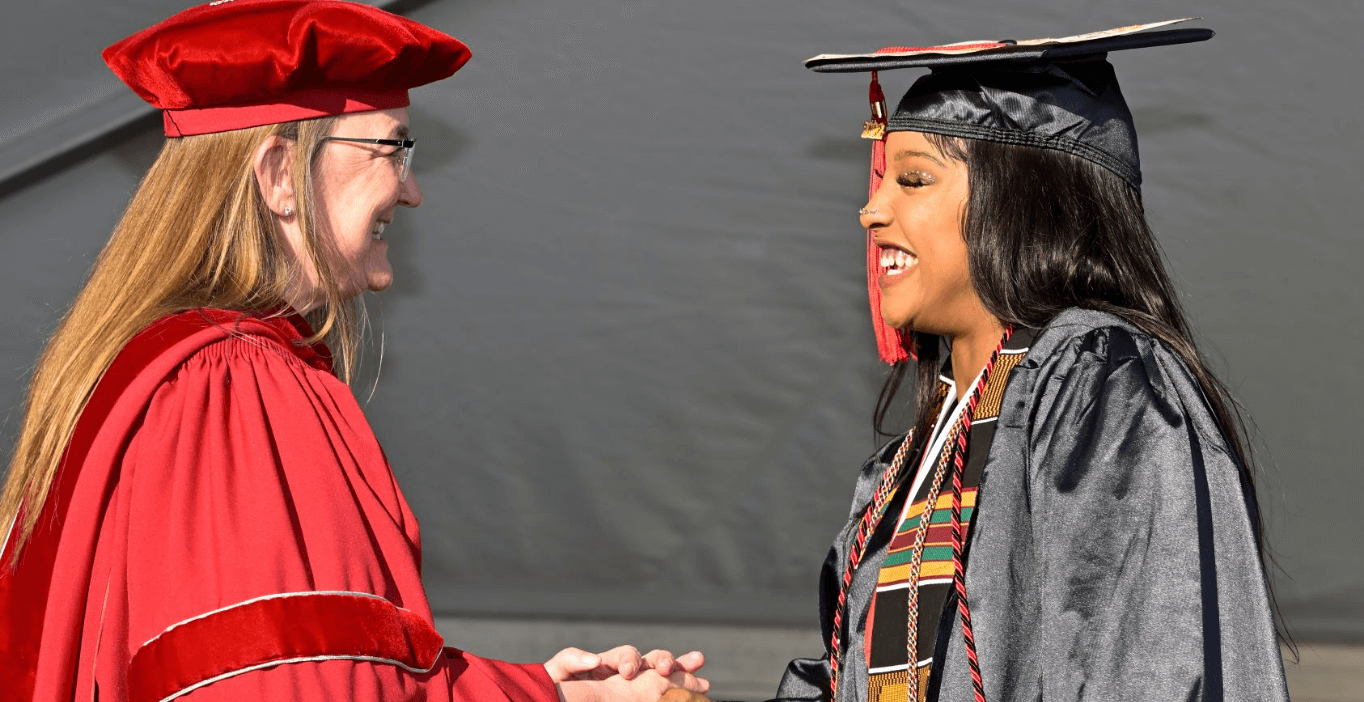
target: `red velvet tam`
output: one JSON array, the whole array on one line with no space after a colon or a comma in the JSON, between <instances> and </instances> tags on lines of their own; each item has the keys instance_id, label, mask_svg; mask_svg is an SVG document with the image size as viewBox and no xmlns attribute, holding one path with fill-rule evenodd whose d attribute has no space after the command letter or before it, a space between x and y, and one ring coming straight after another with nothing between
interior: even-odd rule
<instances>
[{"instance_id":1,"label":"red velvet tam","mask_svg":"<svg viewBox=\"0 0 1364 702\"><path fill-rule=\"evenodd\" d=\"M107 48L101 55L114 73L145 100L163 111L166 136L174 137L211 133L319 117L408 106L408 89L451 76L471 57L463 42L421 24L374 7L343 0L220 0L188 9Z\"/></svg>"}]
</instances>

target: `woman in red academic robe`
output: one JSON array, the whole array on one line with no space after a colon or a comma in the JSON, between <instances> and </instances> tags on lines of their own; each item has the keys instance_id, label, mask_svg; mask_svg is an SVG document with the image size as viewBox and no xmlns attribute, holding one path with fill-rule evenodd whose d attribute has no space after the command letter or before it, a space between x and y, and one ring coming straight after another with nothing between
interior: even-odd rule
<instances>
[{"instance_id":1,"label":"woman in red academic robe","mask_svg":"<svg viewBox=\"0 0 1364 702\"><path fill-rule=\"evenodd\" d=\"M442 647L420 580L420 532L381 450L348 386L357 339L355 297L392 282L383 234L397 207L417 207L423 196L410 169L412 150L406 107L409 88L449 76L469 58L468 48L449 36L366 5L330 0L239 0L196 7L108 48L104 59L138 93L164 112L168 139L35 369L23 424L0 502L0 525L7 531L0 563L0 700L335 700L649 700L676 683L701 691L699 656L639 655L627 646L599 656L569 649L542 666L496 662Z\"/></svg>"}]
</instances>

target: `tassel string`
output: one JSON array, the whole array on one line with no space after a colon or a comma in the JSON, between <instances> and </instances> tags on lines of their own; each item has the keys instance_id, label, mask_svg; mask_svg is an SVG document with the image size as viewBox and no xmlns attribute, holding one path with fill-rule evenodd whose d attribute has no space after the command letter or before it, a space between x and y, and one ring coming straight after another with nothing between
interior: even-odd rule
<instances>
[{"instance_id":1,"label":"tassel string","mask_svg":"<svg viewBox=\"0 0 1364 702\"><path fill-rule=\"evenodd\" d=\"M881 316L881 293L878 280L884 272L880 265L880 252L873 240L873 232L868 230L866 239L868 288L870 309L879 355L884 362L891 364L907 360L914 355L906 350L911 344L908 333L903 333L886 324ZM872 71L868 95L871 116L863 125L862 137L873 141L869 177L868 203L873 199L881 184L886 169L885 147L886 129L888 116L885 97L876 71Z\"/></svg>"}]
</instances>

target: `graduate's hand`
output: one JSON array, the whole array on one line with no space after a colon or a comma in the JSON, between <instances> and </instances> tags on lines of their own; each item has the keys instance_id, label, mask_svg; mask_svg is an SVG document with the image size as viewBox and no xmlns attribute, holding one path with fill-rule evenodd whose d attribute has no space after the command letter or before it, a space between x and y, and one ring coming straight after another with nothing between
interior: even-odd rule
<instances>
[{"instance_id":1,"label":"graduate's hand","mask_svg":"<svg viewBox=\"0 0 1364 702\"><path fill-rule=\"evenodd\" d=\"M671 652L664 650L654 650L642 656L651 669L658 671L662 675L667 676L679 670L694 674L698 672L705 664L705 656L699 651L692 651L683 655L674 657Z\"/></svg>"},{"instance_id":2,"label":"graduate's hand","mask_svg":"<svg viewBox=\"0 0 1364 702\"><path fill-rule=\"evenodd\" d=\"M666 691L658 702L713 702L708 698L701 694L682 688L676 688Z\"/></svg>"}]
</instances>

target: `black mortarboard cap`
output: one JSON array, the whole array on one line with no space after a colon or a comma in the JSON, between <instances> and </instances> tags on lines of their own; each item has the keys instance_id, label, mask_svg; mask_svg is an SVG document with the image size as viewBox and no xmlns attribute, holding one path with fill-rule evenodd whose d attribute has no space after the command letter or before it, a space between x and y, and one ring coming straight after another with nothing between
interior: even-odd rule
<instances>
[{"instance_id":1,"label":"black mortarboard cap","mask_svg":"<svg viewBox=\"0 0 1364 702\"><path fill-rule=\"evenodd\" d=\"M1210 29L1196 28L1147 31L1189 20L1172 20L1065 38L969 42L933 47L891 47L869 54L817 56L806 61L806 67L818 72L864 72L916 67L931 67L932 73L917 80L885 122L886 131L918 131L1061 150L1085 158L1116 173L1135 188L1142 182L1133 120L1105 54L1112 51L1204 41L1215 35Z\"/></svg>"},{"instance_id":2,"label":"black mortarboard cap","mask_svg":"<svg viewBox=\"0 0 1364 702\"><path fill-rule=\"evenodd\" d=\"M1215 35L1210 29L1188 28L1149 31L1189 20L1179 19L1056 39L977 41L930 47L889 47L867 54L817 56L806 61L805 66L820 73L871 72L870 104L873 118L864 124L863 136L874 140L870 188L874 194L884 170L884 138L887 131L916 131L1059 150L1088 160L1113 172L1134 188L1140 188L1141 172L1133 120L1106 54L1111 51L1205 41ZM881 358L890 364L913 357L913 342L910 336L886 325L879 315L880 291L876 281L881 272L878 250L869 231L867 243L868 287L874 328ZM919 79L902 99L893 114L888 115L877 75L880 70L926 67L933 71Z\"/></svg>"}]
</instances>

